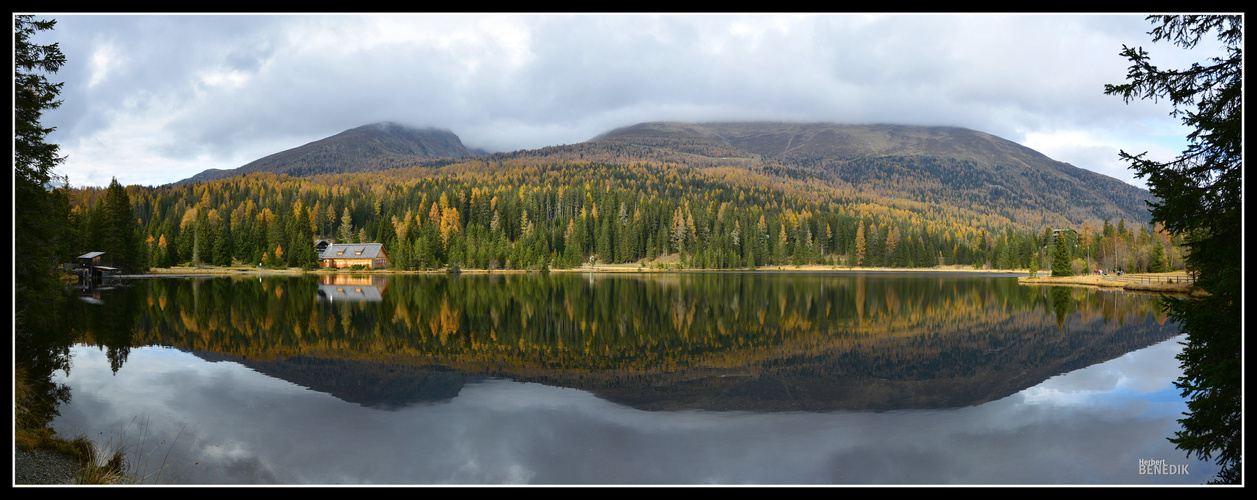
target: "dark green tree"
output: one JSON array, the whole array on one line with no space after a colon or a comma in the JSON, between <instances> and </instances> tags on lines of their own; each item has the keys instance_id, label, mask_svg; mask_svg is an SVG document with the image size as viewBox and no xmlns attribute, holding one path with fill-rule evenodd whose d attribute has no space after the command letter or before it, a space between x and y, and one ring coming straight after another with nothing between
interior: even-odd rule
<instances>
[{"instance_id":1,"label":"dark green tree","mask_svg":"<svg viewBox=\"0 0 1257 500\"><path fill-rule=\"evenodd\" d=\"M125 272L135 272L142 269L143 263L138 224L134 216L130 196L114 177L106 190L102 214L100 214L100 239L98 243L108 261Z\"/></svg>"},{"instance_id":2,"label":"dark green tree","mask_svg":"<svg viewBox=\"0 0 1257 500\"><path fill-rule=\"evenodd\" d=\"M1056 238L1053 252L1051 276L1073 276L1073 271L1071 265L1071 254L1068 239L1065 231L1061 230Z\"/></svg>"},{"instance_id":3,"label":"dark green tree","mask_svg":"<svg viewBox=\"0 0 1257 500\"><path fill-rule=\"evenodd\" d=\"M1153 242L1149 262L1149 272L1156 273L1166 272L1167 268L1165 260L1165 252L1163 247L1160 242Z\"/></svg>"},{"instance_id":4,"label":"dark green tree","mask_svg":"<svg viewBox=\"0 0 1257 500\"><path fill-rule=\"evenodd\" d=\"M230 231L230 222L225 218L219 218L215 229L215 233L212 264L219 266L228 266L232 264L233 248L233 236Z\"/></svg>"},{"instance_id":5,"label":"dark green tree","mask_svg":"<svg viewBox=\"0 0 1257 500\"><path fill-rule=\"evenodd\" d=\"M57 296L57 281L52 272L56 264L55 253L48 250L56 247L61 224L52 219L58 211L53 209L53 200L48 189L56 179L54 167L64 161L57 144L46 142L46 136L56 128L41 126L42 113L60 106L59 94L63 83L50 83L46 75L56 73L66 61L57 44L43 45L34 44L31 39L38 32L54 29L55 20L37 21L27 14L14 17L14 248L16 316L19 332L27 311L39 304L47 304Z\"/></svg>"},{"instance_id":6,"label":"dark green tree","mask_svg":"<svg viewBox=\"0 0 1257 500\"><path fill-rule=\"evenodd\" d=\"M1184 235L1187 269L1197 275L1196 285L1209 295L1199 299L1165 298L1169 313L1187 335L1186 347L1178 357L1185 373L1175 383L1190 400L1185 418L1179 420L1183 427L1170 440L1187 453L1220 465L1219 482L1229 483L1241 481L1242 407L1241 353L1242 251L1242 53L1242 16L1149 16L1154 28L1149 32L1154 42L1166 41L1190 50L1207 36L1216 36L1226 53L1182 70L1156 68L1143 48L1124 46L1121 54L1131 61L1126 84L1106 85L1105 94L1122 96L1127 103L1134 99L1168 99L1173 106L1172 115L1191 128L1187 149L1170 162L1148 160L1145 154L1120 153L1140 178L1147 178L1150 191L1161 200L1149 203L1153 220L1162 222L1170 233Z\"/></svg>"},{"instance_id":7,"label":"dark green tree","mask_svg":"<svg viewBox=\"0 0 1257 500\"><path fill-rule=\"evenodd\" d=\"M207 208L203 207L197 210L196 219L196 223L194 233L193 264L198 265L202 263L212 263L213 260L212 253L214 238L213 224L210 222Z\"/></svg>"}]
</instances>

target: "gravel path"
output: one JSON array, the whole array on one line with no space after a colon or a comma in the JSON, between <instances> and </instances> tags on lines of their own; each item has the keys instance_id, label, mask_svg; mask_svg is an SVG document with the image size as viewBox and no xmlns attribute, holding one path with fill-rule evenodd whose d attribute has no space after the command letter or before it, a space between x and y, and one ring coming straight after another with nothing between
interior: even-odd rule
<instances>
[{"instance_id":1,"label":"gravel path","mask_svg":"<svg viewBox=\"0 0 1257 500\"><path fill-rule=\"evenodd\" d=\"M14 485L28 484L32 485L45 484L74 484L79 468L75 461L56 452L45 450L24 451L15 446L14 467Z\"/></svg>"}]
</instances>

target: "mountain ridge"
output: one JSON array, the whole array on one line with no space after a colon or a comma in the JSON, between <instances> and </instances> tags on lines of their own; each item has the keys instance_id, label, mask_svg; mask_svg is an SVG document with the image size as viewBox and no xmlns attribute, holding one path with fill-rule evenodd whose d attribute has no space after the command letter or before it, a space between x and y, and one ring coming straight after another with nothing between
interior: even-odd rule
<instances>
[{"instance_id":1,"label":"mountain ridge","mask_svg":"<svg viewBox=\"0 0 1257 500\"><path fill-rule=\"evenodd\" d=\"M491 162L515 159L618 162L653 161L751 169L797 179L822 181L874 196L926 200L947 196L1016 220L1016 211L1052 211L1072 221L1119 219L1145 223L1149 220L1145 200L1156 200L1149 192L1108 176L1052 159L1040 152L992 134L962 127L889 124L842 124L823 122L645 122L613 129L580 143L504 153L480 154L465 147L457 135L447 129L422 129L386 122L366 125L265 157L233 170L207 171L179 183L197 182L257 172L304 176L385 170L426 165L437 166L465 158L480 158Z\"/></svg>"},{"instance_id":2,"label":"mountain ridge","mask_svg":"<svg viewBox=\"0 0 1257 500\"><path fill-rule=\"evenodd\" d=\"M323 174L358 172L403 167L424 160L468 157L479 155L462 144L461 139L448 129L411 127L394 122L378 122L346 130L332 136L269 155L234 169L209 169L174 184L209 181L257 172L268 172L299 177Z\"/></svg>"}]
</instances>

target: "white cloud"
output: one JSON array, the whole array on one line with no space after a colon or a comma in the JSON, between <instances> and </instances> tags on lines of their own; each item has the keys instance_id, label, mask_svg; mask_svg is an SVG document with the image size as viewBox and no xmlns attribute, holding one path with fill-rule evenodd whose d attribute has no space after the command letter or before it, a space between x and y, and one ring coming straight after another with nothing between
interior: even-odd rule
<instances>
[{"instance_id":1,"label":"white cloud","mask_svg":"<svg viewBox=\"0 0 1257 500\"><path fill-rule=\"evenodd\" d=\"M123 62L122 58L115 46L111 44L103 44L92 53L90 65L90 77L87 83L88 88L94 87L107 79Z\"/></svg>"},{"instance_id":2,"label":"white cloud","mask_svg":"<svg viewBox=\"0 0 1257 500\"><path fill-rule=\"evenodd\" d=\"M1127 63L1117 55L1123 43L1149 45L1143 16L893 15L400 15L196 16L69 16L56 32L68 59L63 109L50 113L60 141L74 152L62 170L74 178L113 169L123 182L157 184L184 179L207 168L234 168L257 158L378 120L449 128L471 145L510 150L582 141L608 130L641 121L784 120L952 125L978 129L1038 148L1054 158L1124 179L1115 150L1181 149L1182 135L1164 104L1127 103L1102 93L1104 84L1122 81ZM123 165L167 165L151 178ZM123 154L81 145L107 142ZM1183 54L1167 51L1170 62L1182 62Z\"/></svg>"}]
</instances>

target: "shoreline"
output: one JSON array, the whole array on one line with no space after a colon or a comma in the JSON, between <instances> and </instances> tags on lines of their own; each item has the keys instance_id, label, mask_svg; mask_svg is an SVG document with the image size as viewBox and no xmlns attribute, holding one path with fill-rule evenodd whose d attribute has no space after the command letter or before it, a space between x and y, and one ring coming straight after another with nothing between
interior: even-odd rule
<instances>
[{"instance_id":1,"label":"shoreline","mask_svg":"<svg viewBox=\"0 0 1257 500\"><path fill-rule=\"evenodd\" d=\"M753 268L710 269L702 268L656 268L625 264L589 265L572 268L548 269L551 273L674 273L697 272L884 272L904 273L925 272L1025 275L1029 271L1024 269L977 269L967 266L949 266L922 268L848 267L826 265L784 266L768 266ZM358 270L322 268L316 269L290 268L254 268L238 266L180 266L167 268L149 268L145 274L124 276L128 278L218 276L291 275L307 275L370 274L386 275L399 274L449 274L446 268L427 270L364 269ZM524 274L543 272L538 269L464 269L457 271L462 274Z\"/></svg>"},{"instance_id":2,"label":"shoreline","mask_svg":"<svg viewBox=\"0 0 1257 500\"><path fill-rule=\"evenodd\" d=\"M661 268L628 264L601 264L562 269L548 269L554 273L668 273L749 272L812 273L828 272L845 273L952 273L1016 275L1019 284L1093 287L1137 292L1201 296L1204 292L1187 283L1145 283L1114 280L1109 277L1092 275L1060 277L1042 276L1030 277L1028 269L975 269L969 266L939 266L924 268L848 267L827 265L781 266L767 266L755 268L709 269L665 267ZM182 266L167 268L151 268L144 274L123 276L129 279L172 277L207 277L285 275L289 276L358 274L377 275L437 275L450 273L445 268L429 270L364 269L351 271L345 268L336 269L324 268L314 269L292 268L277 269L236 266L219 267L213 266ZM525 274L543 272L538 269L461 269L458 273L471 275L494 274ZM1186 275L1180 273L1153 275L1174 278Z\"/></svg>"},{"instance_id":3,"label":"shoreline","mask_svg":"<svg viewBox=\"0 0 1257 500\"><path fill-rule=\"evenodd\" d=\"M1018 278L1018 283L1026 285L1054 285L1079 286L1112 289L1120 289L1130 292L1148 292L1152 293L1190 295L1196 297L1201 296L1204 292L1195 288L1194 284L1182 283L1146 283L1115 280L1105 276L1087 275L1083 276L1042 276L1032 277L1024 276ZM1174 278L1185 275L1178 273L1176 274L1164 274L1163 276Z\"/></svg>"}]
</instances>

